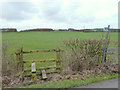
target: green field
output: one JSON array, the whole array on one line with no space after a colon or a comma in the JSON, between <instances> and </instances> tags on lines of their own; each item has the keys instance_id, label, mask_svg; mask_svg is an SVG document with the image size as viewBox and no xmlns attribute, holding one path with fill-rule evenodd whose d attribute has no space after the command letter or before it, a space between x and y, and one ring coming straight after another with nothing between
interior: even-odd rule
<instances>
[{"instance_id":1,"label":"green field","mask_svg":"<svg viewBox=\"0 0 120 90\"><path fill-rule=\"evenodd\" d=\"M16 50L18 48L23 46L24 50L29 50L44 49L52 49L58 47L62 45L62 41L65 40L76 38L85 39L91 39L89 38L96 39L101 38L103 36L105 37L106 36L106 32L92 32L88 33L80 32L70 32L66 31L66 32L55 31L53 32L17 32L3 33L2 35L2 39L3 43L5 42L9 42L9 43L12 47L12 52ZM109 35L111 39L111 41L115 41L118 41L118 33L113 33L115 32L111 33L109 34L111 35ZM111 46L113 45L112 42L111 42Z\"/></svg>"},{"instance_id":2,"label":"green field","mask_svg":"<svg viewBox=\"0 0 120 90\"><path fill-rule=\"evenodd\" d=\"M70 32L66 31L55 31L53 32L17 32L3 33L2 35L2 39L3 43L7 43L7 44L9 48L7 52L10 54L15 52L16 50L17 49L23 47L24 50L32 50L49 49L54 49L58 47L61 47L62 49L63 43L64 40L68 40L76 38L85 39L98 39L102 37L106 37L107 32L88 32L90 33L84 32L76 32L68 31ZM24 60L29 60L38 59L36 60L42 59L46 59L55 58L56 56L56 54L54 53L36 53L34 54L25 54L24 56ZM118 33L116 32L111 32L109 35L111 39L110 46L108 47L115 47L116 42L118 42ZM48 65L52 63L47 63L49 64L45 64ZM4 44L3 45L4 47Z\"/></svg>"},{"instance_id":3,"label":"green field","mask_svg":"<svg viewBox=\"0 0 120 90\"><path fill-rule=\"evenodd\" d=\"M3 47L7 47L8 48L6 52L7 52L8 55L13 54L14 56L14 60L16 60L15 57L15 53L16 49L23 47L23 50L34 50L51 49L56 49L57 47L64 48L63 41L67 40L76 39L74 38L85 39L98 39L103 37L105 38L107 34L106 32L100 32L102 33L94 32L88 32L90 33L84 32L77 32L59 31L55 31L53 32L17 32L3 33L2 36L2 41ZM94 78L87 81L83 82L79 80L75 80L74 83L76 84L70 84L71 81L67 80L69 81L57 82L49 83L32 86L27 86L30 87L47 87L51 88L50 87L54 88L54 86L59 87L72 87L78 85L82 85L86 84L90 82L90 83L95 81L96 82L95 80L97 80L96 78ZM26 60L34 60L49 59L56 58L56 53L55 53L49 52L51 53L36 53L24 54L23 59ZM109 34L110 38L110 43L109 47L117 47L118 43L118 34L117 32L113 32ZM43 67L50 66L56 63L54 62L50 62L52 63L36 63L37 68L38 67ZM25 64L24 65L24 69L31 69L31 64L27 64L29 63ZM98 81L102 80L104 79L99 78L98 77ZM62 84L59 86L57 85ZM41 71L36 71L39 72ZM3 51L4 53L4 50Z\"/></svg>"}]
</instances>

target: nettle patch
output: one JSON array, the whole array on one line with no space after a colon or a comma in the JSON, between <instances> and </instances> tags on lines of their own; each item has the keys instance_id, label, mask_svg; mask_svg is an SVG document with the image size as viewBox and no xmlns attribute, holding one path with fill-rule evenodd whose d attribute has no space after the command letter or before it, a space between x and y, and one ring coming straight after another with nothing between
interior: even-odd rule
<instances>
[{"instance_id":1,"label":"nettle patch","mask_svg":"<svg viewBox=\"0 0 120 90\"><path fill-rule=\"evenodd\" d=\"M64 41L65 46L64 59L65 57L64 64L64 70L67 72L65 73L70 72L77 71L75 72L81 71L81 72L85 70L89 70L93 69L97 66L101 64L103 53L103 51L105 43L105 39L101 38L102 39L76 39L72 40ZM108 47L110 39L109 40L107 46Z\"/></svg>"}]
</instances>

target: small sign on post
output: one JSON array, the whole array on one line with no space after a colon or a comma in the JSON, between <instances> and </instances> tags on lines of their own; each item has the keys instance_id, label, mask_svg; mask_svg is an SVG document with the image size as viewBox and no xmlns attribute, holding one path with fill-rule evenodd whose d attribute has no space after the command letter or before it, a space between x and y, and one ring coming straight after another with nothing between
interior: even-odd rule
<instances>
[{"instance_id":1,"label":"small sign on post","mask_svg":"<svg viewBox=\"0 0 120 90\"><path fill-rule=\"evenodd\" d=\"M108 31L108 27L104 27L104 31Z\"/></svg>"},{"instance_id":2,"label":"small sign on post","mask_svg":"<svg viewBox=\"0 0 120 90\"><path fill-rule=\"evenodd\" d=\"M106 27L104 28L107 32L106 40L105 45L105 46L103 54L102 63L104 63L106 54L106 50L107 46L108 38L110 26L109 24L107 29Z\"/></svg>"}]
</instances>

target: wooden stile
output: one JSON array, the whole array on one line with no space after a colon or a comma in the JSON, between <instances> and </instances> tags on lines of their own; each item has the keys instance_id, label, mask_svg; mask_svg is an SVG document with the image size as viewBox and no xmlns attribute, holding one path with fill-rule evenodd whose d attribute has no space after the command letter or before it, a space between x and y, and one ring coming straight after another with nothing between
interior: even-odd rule
<instances>
[{"instance_id":1,"label":"wooden stile","mask_svg":"<svg viewBox=\"0 0 120 90\"><path fill-rule=\"evenodd\" d=\"M27 51L23 51L23 48L20 49L19 49L15 52L16 56L16 59L18 63L17 62L18 66L17 64L17 70L20 72L25 72L23 73L25 74L22 73L22 75L23 79L25 75L26 76L27 73L29 73L28 77L29 75L30 77L30 73L31 74L33 80L36 81L37 79L37 75L40 74L41 75L42 73L42 79L45 79L43 80L47 79L47 75L45 74L55 73L59 73L61 68L61 60L62 60L60 56L60 51L65 51L63 50L57 49L43 50L37 50ZM56 52L56 59L41 60L23 60L23 54L32 53L37 53L38 52ZM43 67L37 68L36 67L35 63L37 63L38 62L56 62L56 65L52 66ZM24 70L24 63L31 63L31 69ZM51 71L47 72L46 70L48 69L56 69L56 71L55 71L49 72ZM41 74L36 72L36 70L40 70L39 71L41 70ZM31 73L32 72L32 75Z\"/></svg>"}]
</instances>

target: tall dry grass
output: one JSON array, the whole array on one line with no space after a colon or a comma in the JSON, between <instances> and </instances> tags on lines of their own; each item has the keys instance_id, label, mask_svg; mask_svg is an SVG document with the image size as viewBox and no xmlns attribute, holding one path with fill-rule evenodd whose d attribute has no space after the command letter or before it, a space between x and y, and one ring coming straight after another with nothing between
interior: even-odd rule
<instances>
[{"instance_id":1,"label":"tall dry grass","mask_svg":"<svg viewBox=\"0 0 120 90\"><path fill-rule=\"evenodd\" d=\"M8 51L10 47L10 44L7 42L6 42L2 44L2 78L3 80L2 81L3 87L6 86L14 80L17 70L16 72L16 64L17 66L16 61L14 58L14 55L13 54L9 54Z\"/></svg>"}]
</instances>

